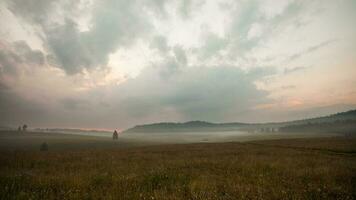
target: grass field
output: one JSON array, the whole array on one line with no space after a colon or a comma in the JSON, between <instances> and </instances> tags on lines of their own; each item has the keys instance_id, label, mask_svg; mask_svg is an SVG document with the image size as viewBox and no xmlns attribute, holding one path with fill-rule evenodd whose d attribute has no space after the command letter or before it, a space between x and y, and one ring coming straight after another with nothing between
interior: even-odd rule
<instances>
[{"instance_id":1,"label":"grass field","mask_svg":"<svg viewBox=\"0 0 356 200\"><path fill-rule=\"evenodd\" d=\"M89 149L93 150L98 149L123 148L131 147L154 144L155 143L149 142L143 142L139 140L135 139L126 138L122 138L118 141L113 141L111 137L103 137L87 136L70 134L54 133L32 132L3 131L0 131L0 151L36 151L40 149L40 145L45 142L48 144L51 151L60 151L65 150L65 151L85 149Z\"/></svg>"},{"instance_id":2,"label":"grass field","mask_svg":"<svg viewBox=\"0 0 356 200\"><path fill-rule=\"evenodd\" d=\"M142 144L131 140L112 141L108 138L104 138L36 133L20 135L8 132L0 134L0 199L203 199L337 199L356 199L356 138L335 137L323 138L288 139L244 142L153 145ZM43 140L49 143L49 152L39 152L39 146Z\"/></svg>"}]
</instances>

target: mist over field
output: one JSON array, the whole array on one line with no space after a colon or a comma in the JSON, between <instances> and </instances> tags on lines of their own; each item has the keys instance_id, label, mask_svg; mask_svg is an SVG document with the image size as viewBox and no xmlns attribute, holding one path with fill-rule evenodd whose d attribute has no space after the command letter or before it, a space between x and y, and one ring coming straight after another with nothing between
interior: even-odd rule
<instances>
[{"instance_id":1,"label":"mist over field","mask_svg":"<svg viewBox=\"0 0 356 200\"><path fill-rule=\"evenodd\" d=\"M356 11L356 0L115 0L1 0L0 5L0 199L205 199L356 199Z\"/></svg>"}]
</instances>

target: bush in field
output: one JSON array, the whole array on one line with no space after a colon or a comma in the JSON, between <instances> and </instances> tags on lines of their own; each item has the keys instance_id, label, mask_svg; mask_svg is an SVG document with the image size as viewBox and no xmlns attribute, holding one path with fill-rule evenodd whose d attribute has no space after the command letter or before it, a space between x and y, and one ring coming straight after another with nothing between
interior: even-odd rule
<instances>
[{"instance_id":1,"label":"bush in field","mask_svg":"<svg viewBox=\"0 0 356 200\"><path fill-rule=\"evenodd\" d=\"M40 151L48 151L48 145L45 141L44 143L42 143L40 147Z\"/></svg>"},{"instance_id":2,"label":"bush in field","mask_svg":"<svg viewBox=\"0 0 356 200\"><path fill-rule=\"evenodd\" d=\"M23 131L26 131L28 126L25 124L24 124L22 128Z\"/></svg>"},{"instance_id":3,"label":"bush in field","mask_svg":"<svg viewBox=\"0 0 356 200\"><path fill-rule=\"evenodd\" d=\"M113 137L113 140L117 140L118 138L118 134L116 130L115 130L112 137Z\"/></svg>"}]
</instances>

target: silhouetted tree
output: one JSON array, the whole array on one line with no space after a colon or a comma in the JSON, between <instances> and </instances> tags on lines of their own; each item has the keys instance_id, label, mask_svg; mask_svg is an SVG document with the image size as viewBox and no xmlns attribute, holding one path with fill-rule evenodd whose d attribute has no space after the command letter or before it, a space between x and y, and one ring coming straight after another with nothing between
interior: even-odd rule
<instances>
[{"instance_id":1,"label":"silhouetted tree","mask_svg":"<svg viewBox=\"0 0 356 200\"><path fill-rule=\"evenodd\" d=\"M21 126L19 126L18 129L18 131L21 131Z\"/></svg>"},{"instance_id":2,"label":"silhouetted tree","mask_svg":"<svg viewBox=\"0 0 356 200\"><path fill-rule=\"evenodd\" d=\"M27 131L27 127L28 127L25 123L22 128L23 131Z\"/></svg>"},{"instance_id":3,"label":"silhouetted tree","mask_svg":"<svg viewBox=\"0 0 356 200\"><path fill-rule=\"evenodd\" d=\"M40 147L40 151L48 151L48 146L46 142L45 142L43 143L42 143Z\"/></svg>"},{"instance_id":4,"label":"silhouetted tree","mask_svg":"<svg viewBox=\"0 0 356 200\"><path fill-rule=\"evenodd\" d=\"M116 130L115 130L113 134L113 140L118 140L118 134Z\"/></svg>"}]
</instances>

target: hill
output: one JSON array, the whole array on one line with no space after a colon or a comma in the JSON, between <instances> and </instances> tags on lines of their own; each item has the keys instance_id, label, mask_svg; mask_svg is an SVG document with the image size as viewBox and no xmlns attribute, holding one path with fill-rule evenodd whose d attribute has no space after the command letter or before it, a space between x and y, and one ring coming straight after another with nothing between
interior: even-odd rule
<instances>
[{"instance_id":1,"label":"hill","mask_svg":"<svg viewBox=\"0 0 356 200\"><path fill-rule=\"evenodd\" d=\"M201 131L225 131L238 129L242 127L247 125L248 124L240 123L213 123L202 121L188 121L190 122L180 123L168 122L156 123L152 124L138 125L125 131L123 131L127 133L132 132L140 133L143 132L183 132L190 131L188 132Z\"/></svg>"},{"instance_id":2,"label":"hill","mask_svg":"<svg viewBox=\"0 0 356 200\"><path fill-rule=\"evenodd\" d=\"M310 124L321 124L319 123L330 124L337 122L348 121L348 126L356 124L356 110L350 110L350 111L333 114L332 115L315 118L305 119L292 121L282 122L258 123L242 123L238 122L228 123L214 123L202 121L191 121L183 123L166 122L156 123L150 124L138 125L132 128L126 130L124 133L133 133L131 132L140 133L165 132L192 132L215 131L234 131L236 130L253 131L267 130L272 131L285 127Z\"/></svg>"},{"instance_id":3,"label":"hill","mask_svg":"<svg viewBox=\"0 0 356 200\"><path fill-rule=\"evenodd\" d=\"M294 125L312 123L322 123L339 121L352 120L356 120L356 110L349 110L351 111L342 112L334 114L327 116L318 117L314 118L298 120L285 122L277 123L285 126L288 125Z\"/></svg>"}]
</instances>

